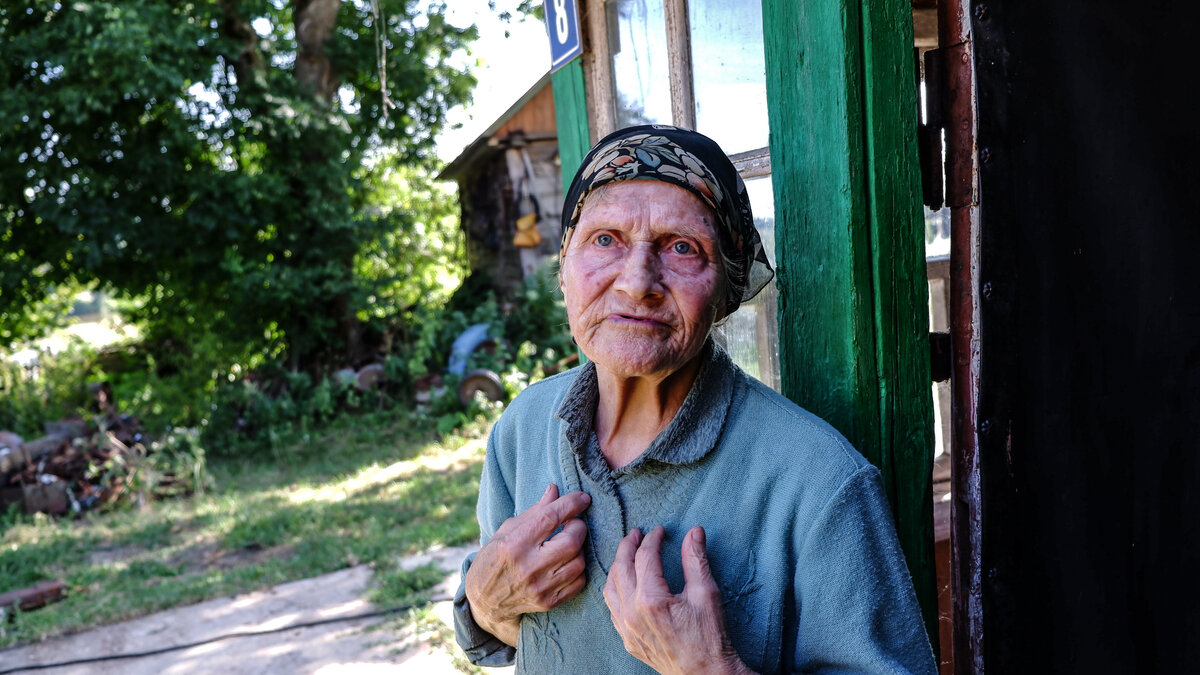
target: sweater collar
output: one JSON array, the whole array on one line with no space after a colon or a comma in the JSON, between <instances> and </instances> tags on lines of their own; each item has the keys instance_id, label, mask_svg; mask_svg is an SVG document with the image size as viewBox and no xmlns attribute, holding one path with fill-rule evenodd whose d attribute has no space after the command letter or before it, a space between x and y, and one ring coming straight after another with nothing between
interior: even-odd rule
<instances>
[{"instance_id":1,"label":"sweater collar","mask_svg":"<svg viewBox=\"0 0 1200 675\"><path fill-rule=\"evenodd\" d=\"M630 473L650 460L673 465L687 464L700 460L714 448L723 429L733 395L734 367L728 355L710 339L703 349L701 366L689 392L675 417L638 458L614 473ZM589 362L582 366L555 415L567 424L566 435L583 468L595 478L610 471L594 440L594 419L599 397L595 363Z\"/></svg>"}]
</instances>

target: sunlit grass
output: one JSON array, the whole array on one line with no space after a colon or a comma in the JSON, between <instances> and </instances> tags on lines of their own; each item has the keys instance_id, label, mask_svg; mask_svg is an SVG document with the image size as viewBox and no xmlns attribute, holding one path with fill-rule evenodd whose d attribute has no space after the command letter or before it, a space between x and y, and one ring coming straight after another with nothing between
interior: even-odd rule
<instances>
[{"instance_id":1,"label":"sunlit grass","mask_svg":"<svg viewBox=\"0 0 1200 675\"><path fill-rule=\"evenodd\" d=\"M400 601L432 583L430 574L398 571L396 559L433 547L465 544L479 537L474 510L489 421L482 419L442 439L432 429L434 422L412 414L366 416L344 420L321 432L307 434L273 456L209 461L216 487L203 495L113 513L89 514L75 520L39 516L18 518L4 529L0 553L0 593L48 579L62 579L68 587L66 600L0 623L0 648L38 640L172 607L322 574L357 564L372 564L383 583L376 592L378 602Z\"/></svg>"}]
</instances>

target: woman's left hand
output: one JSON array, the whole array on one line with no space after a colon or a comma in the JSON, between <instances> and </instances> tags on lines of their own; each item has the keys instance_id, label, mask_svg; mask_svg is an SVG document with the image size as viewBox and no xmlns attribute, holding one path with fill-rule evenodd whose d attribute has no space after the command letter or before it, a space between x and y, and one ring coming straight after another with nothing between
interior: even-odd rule
<instances>
[{"instance_id":1,"label":"woman's left hand","mask_svg":"<svg viewBox=\"0 0 1200 675\"><path fill-rule=\"evenodd\" d=\"M702 527L694 527L686 534L681 550L685 587L678 596L671 593L664 577L661 556L661 543L665 535L664 527L658 526L643 538L639 530L635 529L621 541L604 590L604 596L614 624L628 652L661 673L750 673L732 646L727 633L720 592L709 567L705 550L705 534Z\"/></svg>"}]
</instances>

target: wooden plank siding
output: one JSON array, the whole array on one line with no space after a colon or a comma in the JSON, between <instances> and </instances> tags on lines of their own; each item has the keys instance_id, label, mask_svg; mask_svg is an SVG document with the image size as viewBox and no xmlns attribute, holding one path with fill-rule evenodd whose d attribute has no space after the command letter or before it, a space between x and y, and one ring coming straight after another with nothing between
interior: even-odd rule
<instances>
[{"instance_id":1,"label":"wooden plank siding","mask_svg":"<svg viewBox=\"0 0 1200 675\"><path fill-rule=\"evenodd\" d=\"M493 134L493 138L505 138L511 134L519 132L530 138L538 138L553 137L556 132L556 116L552 90L553 84L540 90Z\"/></svg>"},{"instance_id":2,"label":"wooden plank siding","mask_svg":"<svg viewBox=\"0 0 1200 675\"><path fill-rule=\"evenodd\" d=\"M897 527L932 641L937 642L937 612L933 552L931 485L933 429L928 354L928 320L920 189L916 145L916 97L911 6L897 0L826 0L798 3L787 0L763 0L764 42L777 235L781 375L782 393L835 425L880 470L897 519Z\"/></svg>"}]
</instances>

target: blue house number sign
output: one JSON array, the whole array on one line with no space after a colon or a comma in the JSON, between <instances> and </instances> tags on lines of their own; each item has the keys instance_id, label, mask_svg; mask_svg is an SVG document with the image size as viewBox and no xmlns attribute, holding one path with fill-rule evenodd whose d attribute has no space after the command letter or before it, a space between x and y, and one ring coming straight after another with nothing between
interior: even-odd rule
<instances>
[{"instance_id":1,"label":"blue house number sign","mask_svg":"<svg viewBox=\"0 0 1200 675\"><path fill-rule=\"evenodd\" d=\"M551 72L557 70L582 52L579 28L579 23L575 0L544 0L544 13L551 45Z\"/></svg>"}]
</instances>

